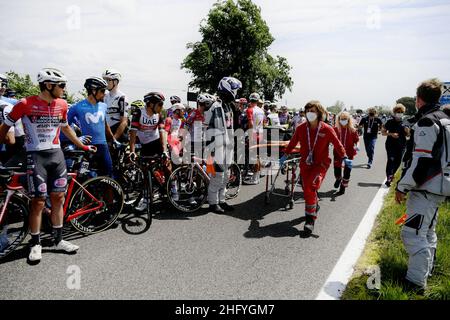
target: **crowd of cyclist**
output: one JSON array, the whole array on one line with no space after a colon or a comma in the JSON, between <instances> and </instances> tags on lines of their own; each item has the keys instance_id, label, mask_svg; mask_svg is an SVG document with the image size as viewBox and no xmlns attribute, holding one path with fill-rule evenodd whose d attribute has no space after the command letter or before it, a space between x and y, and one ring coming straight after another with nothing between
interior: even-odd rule
<instances>
[{"instance_id":1,"label":"crowd of cyclist","mask_svg":"<svg viewBox=\"0 0 450 320\"><path fill-rule=\"evenodd\" d=\"M242 87L241 81L232 77L225 77L219 81L216 94L199 93L196 108L186 107L178 96L171 96L168 104L162 92L148 92L142 99L130 103L125 94L119 89L122 77L120 73L113 69L106 70L101 77L90 77L85 80L86 98L70 106L62 97L68 80L61 70L46 68L40 71L37 78L40 90L39 95L24 98L19 101L5 95L8 85L8 78L1 74L0 103L1 123L0 127L1 161L5 167L22 167L28 171L28 192L32 195L29 225L31 233L29 261L41 261L42 249L40 237L42 213L48 196L51 203L51 216L55 249L74 253L80 247L62 239L63 215L63 205L67 183L67 170L63 150L72 145L92 154L92 158L96 165L98 175L114 177L118 175L115 164L118 160L116 150L126 145L129 149L129 160L134 161L140 157L158 157L167 169L163 173L170 176L174 157L189 154L206 161L210 177L207 196L210 211L220 214L234 209L226 200L227 173L230 165L236 161L236 140L235 130L240 129L247 134L241 142L245 147L245 160L243 166L244 183L254 185L260 183L261 169L258 147L256 161L251 161L251 149L263 143L271 144L267 139L267 131L279 132L278 139L287 142L283 145L283 154L279 161L282 165L300 142L300 173L305 202L305 218L304 232L311 234L320 209L317 193L331 164L334 168L335 186L343 194L349 184L354 158L359 150L359 136L363 135L368 160L367 169L373 165L375 142L380 131L387 136L386 148L388 157L386 185L390 185L402 159L410 127L402 121L405 107L399 104L393 109L394 117L383 123L376 115L376 110L370 108L366 117L343 112L336 115L329 114L319 101L311 101L300 111L292 113L284 105L278 110L277 104L262 100L258 93L252 93L248 98L239 98L238 92ZM136 209L141 210L149 205L149 199L142 198ZM333 145L334 162L329 156L329 144ZM174 186L171 197L177 198L177 190Z\"/></svg>"},{"instance_id":2,"label":"crowd of cyclist","mask_svg":"<svg viewBox=\"0 0 450 320\"><path fill-rule=\"evenodd\" d=\"M40 229L42 212L47 195L51 200L53 232L57 249L69 252L77 251L79 247L62 239L63 214L61 209L67 184L67 170L64 159L64 148L73 144L86 151L93 153L92 160L96 166L98 175L114 177L115 149L124 145L129 145L129 157L133 162L137 157L137 145L141 157L159 156L167 166L166 175L171 173L170 155L180 155L187 149L198 157L203 158L209 153L204 151L212 146L210 153L214 159L213 172L208 188L208 202L212 212L221 213L235 209L225 202L225 190L227 179L227 168L234 159L232 130L240 129L248 133L245 141L246 155L244 170L244 183L254 185L259 183L261 166L249 161L249 148L259 144L265 139L264 128L279 130L281 140L291 140L300 124L314 121L307 113L312 108L331 125L336 124L335 131L330 131L330 141L335 144L335 167L336 185L343 193L350 179L351 161L356 153L355 148L359 140L352 117L346 112L330 117L318 102L310 104L304 109L292 114L285 105L278 110L277 104L262 100L258 93L253 93L247 98L238 98L237 92L242 86L238 79L226 77L219 82L217 95L202 93L198 95L196 108L186 107L178 96L170 96L170 105L166 103L162 92L149 92L140 100L129 103L125 94L119 89L122 76L117 70L107 69L101 77L90 77L85 80L86 99L69 106L63 98L67 79L60 70L47 68L39 72L38 81L41 92L38 96L27 97L19 101L3 95L7 92L8 77L0 74L2 86L0 139L2 143L1 160L5 167L21 167L29 170L28 189L33 196L30 215L31 243L30 261L41 260ZM307 216L316 218L318 208L316 192L319 186L312 174L310 184L317 184L311 189L304 184ZM148 199L142 199L136 210L143 210L148 204ZM207 137L206 129L219 130L220 134ZM299 141L292 139L288 151ZM344 157L346 161L343 177L341 170ZM314 220L309 219L309 231L313 228ZM176 188L171 196L177 198ZM345 148L338 146L342 142Z\"/></svg>"}]
</instances>

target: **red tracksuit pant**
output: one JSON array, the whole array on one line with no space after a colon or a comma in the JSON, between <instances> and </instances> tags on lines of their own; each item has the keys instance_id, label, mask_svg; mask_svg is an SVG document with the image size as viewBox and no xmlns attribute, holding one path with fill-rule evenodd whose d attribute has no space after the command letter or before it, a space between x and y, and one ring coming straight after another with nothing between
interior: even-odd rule
<instances>
[{"instance_id":1,"label":"red tracksuit pant","mask_svg":"<svg viewBox=\"0 0 450 320\"><path fill-rule=\"evenodd\" d=\"M305 205L305 215L310 216L317 220L317 206L318 202L317 193L325 177L327 170L328 169L321 165L317 165L309 166L305 164L301 166L301 170L302 184L304 193Z\"/></svg>"}]
</instances>

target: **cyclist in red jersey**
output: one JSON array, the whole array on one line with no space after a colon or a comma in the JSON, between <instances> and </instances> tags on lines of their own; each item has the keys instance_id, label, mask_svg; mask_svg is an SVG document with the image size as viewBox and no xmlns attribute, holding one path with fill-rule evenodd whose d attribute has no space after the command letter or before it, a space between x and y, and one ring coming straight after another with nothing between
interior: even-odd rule
<instances>
[{"instance_id":1,"label":"cyclist in red jersey","mask_svg":"<svg viewBox=\"0 0 450 320\"><path fill-rule=\"evenodd\" d=\"M67 123L67 102L61 98L64 92L67 80L63 73L56 69L47 68L40 71L38 75L38 80L41 92L39 95L25 98L18 103L7 116L4 123L0 126L0 142L4 139L10 127L21 118L26 136L26 144L29 173L28 177L29 191L32 197L30 217L31 239L30 243L31 249L29 256L30 262L37 262L41 260L42 254L42 249L40 241L40 235L41 219L47 193L50 193L51 209L51 219L53 227L54 245L55 250L67 252L76 252L80 247L62 239L63 214L63 207L65 192L67 184L67 172L63 153L60 146L59 137L60 130L77 146L83 150L95 152L95 147L85 145L79 141L75 133Z\"/></svg>"}]
</instances>

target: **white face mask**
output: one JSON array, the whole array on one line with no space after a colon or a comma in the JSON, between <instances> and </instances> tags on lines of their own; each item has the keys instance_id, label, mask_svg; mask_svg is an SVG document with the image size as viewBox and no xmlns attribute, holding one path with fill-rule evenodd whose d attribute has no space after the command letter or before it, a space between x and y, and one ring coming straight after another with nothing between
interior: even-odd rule
<instances>
[{"instance_id":1,"label":"white face mask","mask_svg":"<svg viewBox=\"0 0 450 320\"><path fill-rule=\"evenodd\" d=\"M309 122L314 122L317 118L317 114L314 112L307 112L306 114L306 118L307 118Z\"/></svg>"},{"instance_id":2,"label":"white face mask","mask_svg":"<svg viewBox=\"0 0 450 320\"><path fill-rule=\"evenodd\" d=\"M396 119L402 119L402 118L404 114L402 113L397 113L394 115Z\"/></svg>"},{"instance_id":3,"label":"white face mask","mask_svg":"<svg viewBox=\"0 0 450 320\"><path fill-rule=\"evenodd\" d=\"M348 122L348 120L340 120L340 124L343 126L347 126Z\"/></svg>"}]
</instances>

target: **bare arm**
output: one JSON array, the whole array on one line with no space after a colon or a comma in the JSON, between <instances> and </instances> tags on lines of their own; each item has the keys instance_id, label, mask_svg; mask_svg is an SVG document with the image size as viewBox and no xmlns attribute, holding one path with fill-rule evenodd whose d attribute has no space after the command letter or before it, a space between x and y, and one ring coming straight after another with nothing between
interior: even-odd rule
<instances>
[{"instance_id":1,"label":"bare arm","mask_svg":"<svg viewBox=\"0 0 450 320\"><path fill-rule=\"evenodd\" d=\"M3 124L0 125L0 143L5 143L6 140L7 142L6 136L10 128L10 127L3 123Z\"/></svg>"},{"instance_id":2,"label":"bare arm","mask_svg":"<svg viewBox=\"0 0 450 320\"><path fill-rule=\"evenodd\" d=\"M109 141L113 141L115 138L111 130L110 126L106 123L105 124L105 131L106 137Z\"/></svg>"},{"instance_id":3,"label":"bare arm","mask_svg":"<svg viewBox=\"0 0 450 320\"><path fill-rule=\"evenodd\" d=\"M136 130L131 130L130 133L130 152L134 153L135 152L136 136L136 132L137 134Z\"/></svg>"},{"instance_id":4,"label":"bare arm","mask_svg":"<svg viewBox=\"0 0 450 320\"><path fill-rule=\"evenodd\" d=\"M410 128L405 127L405 133L406 137L410 137L411 132L410 129Z\"/></svg>"},{"instance_id":5,"label":"bare arm","mask_svg":"<svg viewBox=\"0 0 450 320\"><path fill-rule=\"evenodd\" d=\"M121 119L119 127L117 129L116 133L114 135L114 139L118 140L123 134L128 125L128 118L126 117L121 117Z\"/></svg>"},{"instance_id":6,"label":"bare arm","mask_svg":"<svg viewBox=\"0 0 450 320\"><path fill-rule=\"evenodd\" d=\"M160 131L160 140L162 144L163 148L163 151L166 152L167 152L167 132L163 129L161 130Z\"/></svg>"},{"instance_id":7,"label":"bare arm","mask_svg":"<svg viewBox=\"0 0 450 320\"><path fill-rule=\"evenodd\" d=\"M5 143L9 145L14 145L16 141L15 142L15 137L14 132L8 132L5 138Z\"/></svg>"}]
</instances>

